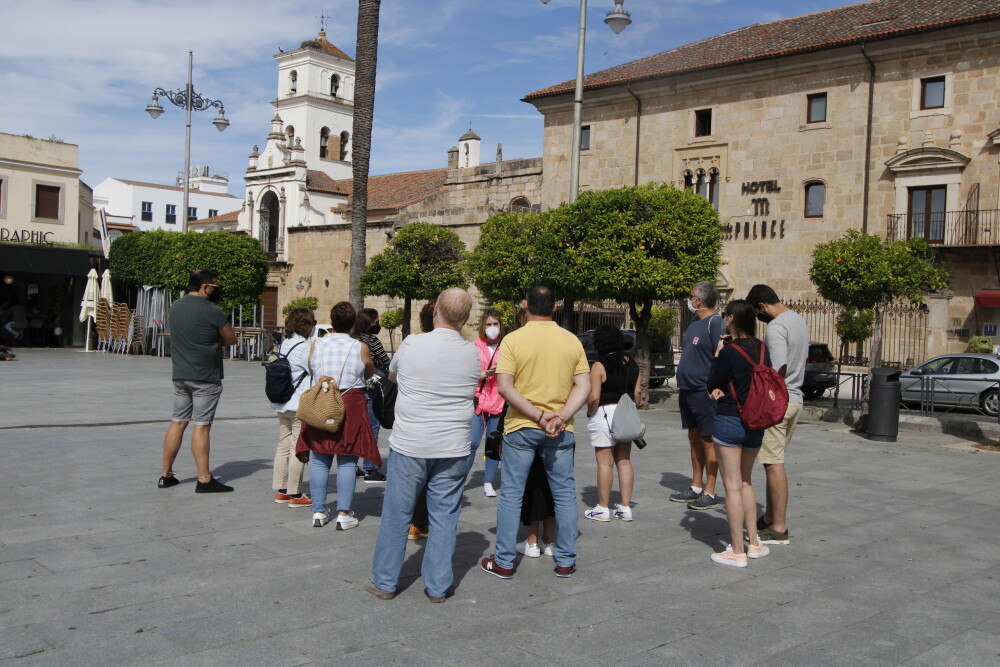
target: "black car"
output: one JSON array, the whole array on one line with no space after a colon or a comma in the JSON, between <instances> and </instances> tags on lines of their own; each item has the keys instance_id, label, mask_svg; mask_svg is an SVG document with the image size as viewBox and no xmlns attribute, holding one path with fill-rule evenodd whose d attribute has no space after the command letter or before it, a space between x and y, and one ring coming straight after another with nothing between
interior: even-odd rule
<instances>
[{"instance_id":1,"label":"black car","mask_svg":"<svg viewBox=\"0 0 1000 667\"><path fill-rule=\"evenodd\" d=\"M826 343L810 342L805 368L804 381L801 389L805 398L814 399L819 397L828 389L837 385L837 378L835 366L835 360Z\"/></svg>"},{"instance_id":2,"label":"black car","mask_svg":"<svg viewBox=\"0 0 1000 667\"><path fill-rule=\"evenodd\" d=\"M650 335L650 387L655 388L662 386L665 382L675 374L675 367L673 359L673 352L669 337L656 336ZM577 335L583 345L588 360L592 365L597 359L597 352L593 344L593 329ZM627 349L634 349L636 333L634 329L623 329L622 333L626 340Z\"/></svg>"}]
</instances>

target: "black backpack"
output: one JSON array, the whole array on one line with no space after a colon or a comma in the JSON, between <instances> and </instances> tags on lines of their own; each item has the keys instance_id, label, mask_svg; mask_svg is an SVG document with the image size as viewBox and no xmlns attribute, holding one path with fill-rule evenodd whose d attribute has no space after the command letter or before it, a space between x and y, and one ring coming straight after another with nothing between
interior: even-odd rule
<instances>
[{"instance_id":1,"label":"black backpack","mask_svg":"<svg viewBox=\"0 0 1000 667\"><path fill-rule=\"evenodd\" d=\"M276 359L269 362L261 362L265 369L265 393L268 399L273 403L283 404L288 402L294 395L297 388L309 373L305 370L297 381L293 383L291 366L288 360L288 356L293 350L307 341L303 341L291 347L287 354L276 353Z\"/></svg>"},{"instance_id":2,"label":"black backpack","mask_svg":"<svg viewBox=\"0 0 1000 667\"><path fill-rule=\"evenodd\" d=\"M394 406L398 391L397 385L388 379L388 374L383 371L376 369L375 373L368 382L368 394L372 402L372 409L381 426L392 430L394 422Z\"/></svg>"}]
</instances>

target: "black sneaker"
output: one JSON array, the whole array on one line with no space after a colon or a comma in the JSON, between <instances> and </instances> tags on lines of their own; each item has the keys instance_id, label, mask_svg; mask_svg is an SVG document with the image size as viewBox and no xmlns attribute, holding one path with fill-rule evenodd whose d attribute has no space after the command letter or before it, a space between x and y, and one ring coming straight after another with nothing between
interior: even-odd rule
<instances>
[{"instance_id":1,"label":"black sneaker","mask_svg":"<svg viewBox=\"0 0 1000 667\"><path fill-rule=\"evenodd\" d=\"M699 494L689 487L688 488L680 492L669 495L669 500L673 502L684 503L692 502L698 498Z\"/></svg>"},{"instance_id":2,"label":"black sneaker","mask_svg":"<svg viewBox=\"0 0 1000 667\"><path fill-rule=\"evenodd\" d=\"M716 498L708 495L708 494L704 492L694 500L688 503L687 508L695 510L706 510L716 508L718 503Z\"/></svg>"},{"instance_id":3,"label":"black sneaker","mask_svg":"<svg viewBox=\"0 0 1000 667\"><path fill-rule=\"evenodd\" d=\"M229 492L233 491L233 487L223 484L213 477L207 482L197 481L195 492L198 493L212 493Z\"/></svg>"},{"instance_id":4,"label":"black sneaker","mask_svg":"<svg viewBox=\"0 0 1000 667\"><path fill-rule=\"evenodd\" d=\"M366 473L366 471L361 468L356 468L356 477L364 477Z\"/></svg>"},{"instance_id":5,"label":"black sneaker","mask_svg":"<svg viewBox=\"0 0 1000 667\"><path fill-rule=\"evenodd\" d=\"M772 524L765 521L762 515L757 521L757 530L762 531L771 527Z\"/></svg>"},{"instance_id":6,"label":"black sneaker","mask_svg":"<svg viewBox=\"0 0 1000 667\"><path fill-rule=\"evenodd\" d=\"M373 470L367 471L364 474L364 482L369 484L374 483L382 483L386 482L386 476L382 472L377 469Z\"/></svg>"},{"instance_id":7,"label":"black sneaker","mask_svg":"<svg viewBox=\"0 0 1000 667\"><path fill-rule=\"evenodd\" d=\"M166 476L161 476L158 481L158 488L164 489L165 488L169 488L180 483L180 482L176 477L172 475Z\"/></svg>"}]
</instances>

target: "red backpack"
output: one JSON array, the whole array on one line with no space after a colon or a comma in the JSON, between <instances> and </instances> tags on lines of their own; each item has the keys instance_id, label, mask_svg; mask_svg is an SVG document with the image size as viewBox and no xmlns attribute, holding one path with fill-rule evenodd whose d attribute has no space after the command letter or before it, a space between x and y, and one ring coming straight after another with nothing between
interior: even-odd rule
<instances>
[{"instance_id":1,"label":"red backpack","mask_svg":"<svg viewBox=\"0 0 1000 667\"><path fill-rule=\"evenodd\" d=\"M742 421L747 428L754 430L766 429L780 423L784 418L789 402L787 387L783 378L772 368L764 363L766 346L761 342L760 361L756 364L747 353L738 345L732 345L752 366L750 377L750 387L745 403L740 406L733 383L730 382L731 391L739 409Z\"/></svg>"}]
</instances>

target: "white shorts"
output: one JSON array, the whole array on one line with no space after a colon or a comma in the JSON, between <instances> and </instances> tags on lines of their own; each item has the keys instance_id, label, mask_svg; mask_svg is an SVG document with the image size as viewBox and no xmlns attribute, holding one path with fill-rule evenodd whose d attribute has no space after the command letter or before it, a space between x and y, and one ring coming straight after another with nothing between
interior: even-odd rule
<instances>
[{"instance_id":1,"label":"white shorts","mask_svg":"<svg viewBox=\"0 0 1000 667\"><path fill-rule=\"evenodd\" d=\"M610 426L617 405L607 405L598 407L597 412L588 421L588 430L592 446L596 448L612 447L616 444L613 440L610 433Z\"/></svg>"}]
</instances>

